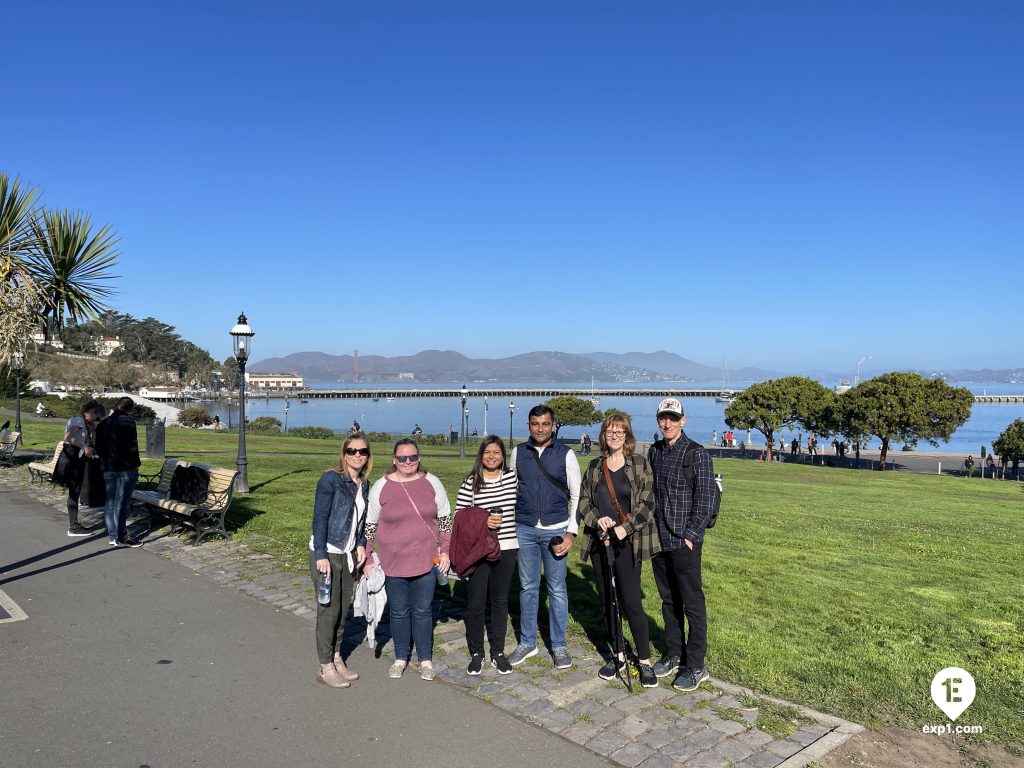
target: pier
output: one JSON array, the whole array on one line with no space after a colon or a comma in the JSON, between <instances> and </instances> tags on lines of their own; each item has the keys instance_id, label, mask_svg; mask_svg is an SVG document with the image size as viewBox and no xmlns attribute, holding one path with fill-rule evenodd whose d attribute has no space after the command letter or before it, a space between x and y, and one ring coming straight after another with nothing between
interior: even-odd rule
<instances>
[{"instance_id":1,"label":"pier","mask_svg":"<svg viewBox=\"0 0 1024 768\"><path fill-rule=\"evenodd\" d=\"M510 388L506 387L492 388L467 388L467 398L489 397L545 399L558 396L571 396L587 399L594 397L674 397L678 398L715 397L722 393L722 388L674 388L612 389L568 388L553 385L549 387ZM430 398L461 398L462 388L445 387L441 388L391 389L339 389L252 391L248 393L251 398L326 399L359 399ZM743 390L729 390L739 392Z\"/></svg>"}]
</instances>

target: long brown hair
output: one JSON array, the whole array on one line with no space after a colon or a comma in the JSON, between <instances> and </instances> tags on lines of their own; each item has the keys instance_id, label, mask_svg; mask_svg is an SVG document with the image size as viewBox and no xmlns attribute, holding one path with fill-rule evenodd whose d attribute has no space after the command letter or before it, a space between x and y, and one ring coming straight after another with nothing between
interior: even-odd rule
<instances>
[{"instance_id":1,"label":"long brown hair","mask_svg":"<svg viewBox=\"0 0 1024 768\"><path fill-rule=\"evenodd\" d=\"M488 446L496 444L500 449L502 454L502 462L500 470L503 474L507 466L507 459L505 447L503 441L500 436L494 435L490 435L482 441L472 470L466 479L472 479L472 491L474 495L479 492L484 482L484 468L482 459L485 450Z\"/></svg>"}]
</instances>

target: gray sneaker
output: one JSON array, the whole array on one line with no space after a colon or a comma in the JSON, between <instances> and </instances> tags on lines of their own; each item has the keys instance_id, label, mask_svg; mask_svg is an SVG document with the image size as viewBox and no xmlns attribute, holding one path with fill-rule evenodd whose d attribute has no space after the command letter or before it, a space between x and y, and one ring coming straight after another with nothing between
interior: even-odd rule
<instances>
[{"instance_id":1,"label":"gray sneaker","mask_svg":"<svg viewBox=\"0 0 1024 768\"><path fill-rule=\"evenodd\" d=\"M552 649L552 656L555 668L560 669L566 669L572 667L572 660L566 647Z\"/></svg>"},{"instance_id":2,"label":"gray sneaker","mask_svg":"<svg viewBox=\"0 0 1024 768\"><path fill-rule=\"evenodd\" d=\"M701 683L709 679L709 674L706 668L694 669L686 666L672 683L672 687L677 690L684 692L690 692L696 690Z\"/></svg>"},{"instance_id":3,"label":"gray sneaker","mask_svg":"<svg viewBox=\"0 0 1024 768\"><path fill-rule=\"evenodd\" d=\"M665 656L653 665L653 670L657 678L663 678L681 671L681 659L677 656Z\"/></svg>"},{"instance_id":4,"label":"gray sneaker","mask_svg":"<svg viewBox=\"0 0 1024 768\"><path fill-rule=\"evenodd\" d=\"M508 658L509 663L513 666L518 666L527 660L527 659L536 655L538 651L536 646L530 647L519 645Z\"/></svg>"}]
</instances>

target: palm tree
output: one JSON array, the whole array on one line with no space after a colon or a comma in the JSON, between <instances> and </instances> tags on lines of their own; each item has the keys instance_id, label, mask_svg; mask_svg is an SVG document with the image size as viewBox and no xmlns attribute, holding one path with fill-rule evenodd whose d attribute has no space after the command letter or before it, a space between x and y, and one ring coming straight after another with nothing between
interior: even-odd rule
<instances>
[{"instance_id":1,"label":"palm tree","mask_svg":"<svg viewBox=\"0 0 1024 768\"><path fill-rule=\"evenodd\" d=\"M24 187L19 178L0 172L0 365L8 365L15 352L24 352L31 332L36 322L40 297L33 274L32 264L34 245L30 224L38 209L38 189Z\"/></svg>"},{"instance_id":2,"label":"palm tree","mask_svg":"<svg viewBox=\"0 0 1024 768\"><path fill-rule=\"evenodd\" d=\"M65 210L48 210L33 218L31 227L38 251L34 259L33 274L43 296L43 302L40 313L46 322L47 340L62 329L67 320L80 321L94 319L108 308L104 302L114 291L103 283L116 277L108 271L115 265L120 254L116 247L118 239L106 224L94 234L89 215L82 212Z\"/></svg>"}]
</instances>

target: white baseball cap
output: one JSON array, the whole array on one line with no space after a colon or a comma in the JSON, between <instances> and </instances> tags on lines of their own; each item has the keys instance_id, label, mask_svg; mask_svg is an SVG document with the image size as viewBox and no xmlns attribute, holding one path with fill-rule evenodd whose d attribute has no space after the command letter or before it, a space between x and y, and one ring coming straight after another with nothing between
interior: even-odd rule
<instances>
[{"instance_id":1,"label":"white baseball cap","mask_svg":"<svg viewBox=\"0 0 1024 768\"><path fill-rule=\"evenodd\" d=\"M682 418L684 415L683 408L679 400L674 398L665 398L658 404L657 415L659 417L666 414L671 414Z\"/></svg>"}]
</instances>

